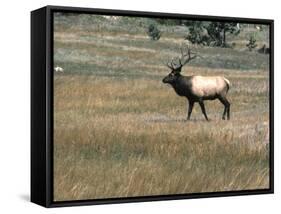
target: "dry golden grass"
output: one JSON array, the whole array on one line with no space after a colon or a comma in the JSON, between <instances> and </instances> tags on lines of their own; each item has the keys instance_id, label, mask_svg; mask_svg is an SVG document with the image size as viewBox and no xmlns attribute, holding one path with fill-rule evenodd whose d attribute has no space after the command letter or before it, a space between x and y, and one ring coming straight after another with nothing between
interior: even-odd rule
<instances>
[{"instance_id":1,"label":"dry golden grass","mask_svg":"<svg viewBox=\"0 0 281 214\"><path fill-rule=\"evenodd\" d=\"M212 121L206 123L197 105L194 110L191 121L186 122L186 102L184 98L178 97L172 89L161 83L161 75L154 79L142 78L130 79L111 77L98 77L86 75L63 75L55 77L55 116L54 191L55 201L65 200L107 198L119 197L204 192L269 188L269 168L267 144L268 122L267 80L265 75L261 78L249 77L243 78L249 74L240 73L240 77L228 77L237 86L230 90L231 109L232 117L230 121L224 121L220 119L223 107L218 101L206 102L206 109Z\"/></svg>"},{"instance_id":2,"label":"dry golden grass","mask_svg":"<svg viewBox=\"0 0 281 214\"><path fill-rule=\"evenodd\" d=\"M110 24L89 15L55 18L54 64L64 68L65 74L55 74L54 81L54 200L57 201L172 194L257 189L269 188L269 157L268 144L269 139L268 56L238 49L198 47L197 51L203 56L184 68L184 75L198 74L203 75L223 75L232 82L228 97L231 103L231 121L221 121L223 106L219 101L210 101L205 103L210 122L206 122L198 105L194 107L191 121L186 122L187 108L186 99L177 96L172 88L163 84L161 80L169 72L163 64L164 61L179 54L179 44L184 42L183 37L186 33L184 28L161 26L166 31L157 42L150 41L145 34L146 28L133 24L126 26L123 22ZM233 38L237 45L242 47L247 39L242 31L241 36Z\"/></svg>"}]
</instances>

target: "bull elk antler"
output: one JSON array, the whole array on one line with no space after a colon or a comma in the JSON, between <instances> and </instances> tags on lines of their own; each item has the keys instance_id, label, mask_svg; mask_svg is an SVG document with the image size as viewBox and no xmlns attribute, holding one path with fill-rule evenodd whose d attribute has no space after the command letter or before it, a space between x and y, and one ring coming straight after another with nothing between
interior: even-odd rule
<instances>
[{"instance_id":1,"label":"bull elk antler","mask_svg":"<svg viewBox=\"0 0 281 214\"><path fill-rule=\"evenodd\" d=\"M190 47L188 46L184 47L180 47L181 56L179 57L173 58L171 62L166 63L167 67L168 67L173 71L177 72L181 72L182 67L188 63L192 60L199 56L197 53L191 51ZM177 62L179 63L175 63L175 60L179 61Z\"/></svg>"}]
</instances>

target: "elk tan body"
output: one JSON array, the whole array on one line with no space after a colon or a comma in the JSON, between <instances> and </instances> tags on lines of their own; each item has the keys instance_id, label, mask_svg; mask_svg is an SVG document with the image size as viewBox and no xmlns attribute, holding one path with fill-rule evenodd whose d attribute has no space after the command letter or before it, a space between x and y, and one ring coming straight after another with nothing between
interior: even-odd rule
<instances>
[{"instance_id":1,"label":"elk tan body","mask_svg":"<svg viewBox=\"0 0 281 214\"><path fill-rule=\"evenodd\" d=\"M192 84L191 89L192 93L197 96L200 97L204 98L205 97L215 97L218 95L226 95L229 88L229 81L223 77L219 76L213 76L215 77L209 76L193 76L191 80Z\"/></svg>"}]
</instances>

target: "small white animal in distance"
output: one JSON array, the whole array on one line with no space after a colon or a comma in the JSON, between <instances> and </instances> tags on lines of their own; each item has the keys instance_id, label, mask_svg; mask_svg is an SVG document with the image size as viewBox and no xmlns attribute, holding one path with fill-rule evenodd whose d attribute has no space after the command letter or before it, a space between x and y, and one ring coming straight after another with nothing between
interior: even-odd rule
<instances>
[{"instance_id":1,"label":"small white animal in distance","mask_svg":"<svg viewBox=\"0 0 281 214\"><path fill-rule=\"evenodd\" d=\"M64 69L62 67L56 66L54 69L55 72L64 72Z\"/></svg>"}]
</instances>

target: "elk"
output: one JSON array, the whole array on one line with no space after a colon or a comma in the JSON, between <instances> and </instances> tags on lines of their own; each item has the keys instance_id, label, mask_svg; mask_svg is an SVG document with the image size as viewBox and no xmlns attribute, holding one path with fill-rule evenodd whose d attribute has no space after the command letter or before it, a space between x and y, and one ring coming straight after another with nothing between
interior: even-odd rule
<instances>
[{"instance_id":1,"label":"elk","mask_svg":"<svg viewBox=\"0 0 281 214\"><path fill-rule=\"evenodd\" d=\"M229 121L230 117L230 104L226 97L230 86L230 82L225 78L221 76L198 76L200 75L185 76L181 75L182 67L198 57L197 53L192 52L188 46L184 50L181 46L180 50L181 52L181 57L174 58L171 62L166 63L166 65L171 71L162 81L166 84L170 84L174 89L176 93L180 96L186 97L188 102L188 109L187 120L190 120L190 118L194 104L194 103L198 102L201 108L202 112L204 116L207 121L209 120L205 109L204 100L213 100L217 99L224 105L224 109L222 117L224 121L226 114ZM174 61L178 61L177 63Z\"/></svg>"}]
</instances>

